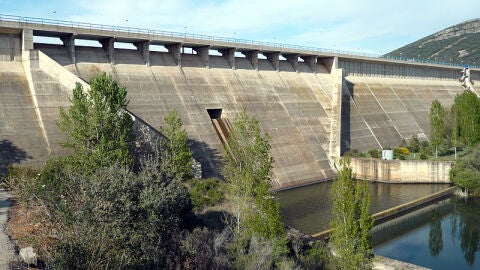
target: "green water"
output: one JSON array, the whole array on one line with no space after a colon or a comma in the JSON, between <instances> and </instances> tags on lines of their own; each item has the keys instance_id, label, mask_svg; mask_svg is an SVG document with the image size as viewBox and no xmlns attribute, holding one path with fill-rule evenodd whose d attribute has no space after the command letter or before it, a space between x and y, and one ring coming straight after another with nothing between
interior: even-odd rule
<instances>
[{"instance_id":1,"label":"green water","mask_svg":"<svg viewBox=\"0 0 480 270\"><path fill-rule=\"evenodd\" d=\"M451 198L441 203L440 211L431 211L426 222L421 222L417 224L410 224L408 230L392 237L385 243L379 245L374 248L374 253L383 256L407 262L434 269L460 269L480 269L480 198L470 199L467 200L455 198ZM441 211L446 209L449 211Z\"/></svg>"},{"instance_id":2,"label":"green water","mask_svg":"<svg viewBox=\"0 0 480 270\"><path fill-rule=\"evenodd\" d=\"M328 229L332 215L331 211L332 207L332 193L331 191L332 181L322 183L280 192L276 194L281 206L281 210L282 218L285 224L300 230L305 233L312 234ZM419 198L439 191L450 186L446 184L398 184L370 183L371 205L371 214L376 213L387 209Z\"/></svg>"}]
</instances>

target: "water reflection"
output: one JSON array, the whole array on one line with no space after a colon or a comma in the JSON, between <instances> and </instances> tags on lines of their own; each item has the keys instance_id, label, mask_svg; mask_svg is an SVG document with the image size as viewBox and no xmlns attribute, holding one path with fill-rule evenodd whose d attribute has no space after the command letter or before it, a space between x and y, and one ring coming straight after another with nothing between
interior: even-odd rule
<instances>
[{"instance_id":1,"label":"water reflection","mask_svg":"<svg viewBox=\"0 0 480 270\"><path fill-rule=\"evenodd\" d=\"M332 215L331 211L332 207L332 191L331 193L332 182L327 182L280 192L276 196L280 202L282 218L287 225L294 227L305 233L313 234L329 228ZM398 184L370 183L369 188L371 196L371 213L376 213L421 197L447 188L450 185L438 184L434 185L430 184Z\"/></svg>"},{"instance_id":2,"label":"water reflection","mask_svg":"<svg viewBox=\"0 0 480 270\"><path fill-rule=\"evenodd\" d=\"M480 210L480 199L471 199L465 200L457 199L452 201L456 210L452 216L452 223L456 226L452 226L452 233L453 237L459 238L461 242L461 248L464 254L465 261L470 265L473 265L475 261L475 255L479 249L480 244L479 240L480 232Z\"/></svg>"},{"instance_id":3,"label":"water reflection","mask_svg":"<svg viewBox=\"0 0 480 270\"><path fill-rule=\"evenodd\" d=\"M384 243L375 247L374 252L377 254L435 269L480 269L480 263L478 257L480 253L480 198L471 198L467 200L455 198L451 198L419 210L398 219L400 223L382 225L387 232L375 232L374 238L380 235L390 235L390 238L381 239ZM400 231L394 227L401 227L404 231ZM429 220L422 218L428 214Z\"/></svg>"},{"instance_id":4,"label":"water reflection","mask_svg":"<svg viewBox=\"0 0 480 270\"><path fill-rule=\"evenodd\" d=\"M428 245L429 243L430 254L434 257L435 257L440 253L443 248L443 234L441 224L441 218L440 214L436 211L433 211L431 216L431 220L429 226L430 230L429 235Z\"/></svg>"}]
</instances>

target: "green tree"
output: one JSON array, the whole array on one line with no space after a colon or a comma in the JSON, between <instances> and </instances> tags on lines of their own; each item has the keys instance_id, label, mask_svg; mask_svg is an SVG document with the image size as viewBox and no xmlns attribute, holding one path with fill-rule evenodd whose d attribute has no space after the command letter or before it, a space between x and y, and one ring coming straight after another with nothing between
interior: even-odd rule
<instances>
[{"instance_id":1,"label":"green tree","mask_svg":"<svg viewBox=\"0 0 480 270\"><path fill-rule=\"evenodd\" d=\"M281 220L278 202L270 195L270 188L272 187L271 172L273 165L273 159L270 155L270 138L268 134L263 137L258 120L248 117L245 111L242 111L233 122L232 129L228 138L228 145L225 151L225 163L223 169L223 173L227 183L227 190L230 195L234 217L234 233L238 235L247 234L247 235L256 234L270 240L275 237L280 237L284 235L284 226Z\"/></svg>"},{"instance_id":2,"label":"green tree","mask_svg":"<svg viewBox=\"0 0 480 270\"><path fill-rule=\"evenodd\" d=\"M440 102L436 98L432 103L430 111L430 141L432 146L435 147L435 158L438 158L438 148L442 143L444 134L443 134L445 126L444 119L445 111Z\"/></svg>"},{"instance_id":3,"label":"green tree","mask_svg":"<svg viewBox=\"0 0 480 270\"><path fill-rule=\"evenodd\" d=\"M174 109L164 118L166 125L165 127L161 127L161 133L167 137L162 140L161 146L165 153L164 157L169 165L170 167L170 171L174 173L179 179L188 180L193 177L193 156L188 146L188 137L186 131L182 129L183 123L176 109Z\"/></svg>"},{"instance_id":4,"label":"green tree","mask_svg":"<svg viewBox=\"0 0 480 270\"><path fill-rule=\"evenodd\" d=\"M330 242L336 251L336 255L335 259L338 269L370 269L373 255L371 244L371 229L373 225L373 221L370 215L370 200L367 181L355 181L349 159L342 159L339 163L338 175L333 184L333 218L331 225L333 230Z\"/></svg>"},{"instance_id":5,"label":"green tree","mask_svg":"<svg viewBox=\"0 0 480 270\"><path fill-rule=\"evenodd\" d=\"M451 131L451 143L454 147L455 155L455 159L457 159L457 151L459 135L459 131L458 118L459 118L458 111L456 108L456 107L454 103L451 107L452 118Z\"/></svg>"},{"instance_id":6,"label":"green tree","mask_svg":"<svg viewBox=\"0 0 480 270\"><path fill-rule=\"evenodd\" d=\"M466 146L473 146L479 141L480 137L480 103L475 93L468 90L459 95L455 98L455 105L456 115L458 123L458 129L460 137L463 142Z\"/></svg>"},{"instance_id":7,"label":"green tree","mask_svg":"<svg viewBox=\"0 0 480 270\"><path fill-rule=\"evenodd\" d=\"M68 109L60 108L60 120L57 124L65 136L65 140L62 146L72 149L76 160L87 171L91 172L98 168L117 162L123 165L131 165L133 160L130 154L129 145L133 138L133 121L127 110L128 101L126 87L121 87L113 78L104 72L90 80L90 89L83 89L82 85L78 83L73 90L73 95L70 99L71 105Z\"/></svg>"},{"instance_id":8,"label":"green tree","mask_svg":"<svg viewBox=\"0 0 480 270\"><path fill-rule=\"evenodd\" d=\"M478 195L480 194L480 145L478 145L472 149L472 152L458 160L450 170L450 179L456 184L467 191L467 193Z\"/></svg>"}]
</instances>

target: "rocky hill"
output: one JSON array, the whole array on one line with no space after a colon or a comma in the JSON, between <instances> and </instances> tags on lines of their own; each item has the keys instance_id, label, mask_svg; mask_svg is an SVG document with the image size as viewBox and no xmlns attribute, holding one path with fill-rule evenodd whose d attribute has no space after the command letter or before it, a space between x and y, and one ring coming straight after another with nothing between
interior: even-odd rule
<instances>
[{"instance_id":1,"label":"rocky hill","mask_svg":"<svg viewBox=\"0 0 480 270\"><path fill-rule=\"evenodd\" d=\"M383 56L386 57L394 57L425 60L440 62L463 63L473 66L480 66L480 19L474 19L452 26L395 50Z\"/></svg>"}]
</instances>

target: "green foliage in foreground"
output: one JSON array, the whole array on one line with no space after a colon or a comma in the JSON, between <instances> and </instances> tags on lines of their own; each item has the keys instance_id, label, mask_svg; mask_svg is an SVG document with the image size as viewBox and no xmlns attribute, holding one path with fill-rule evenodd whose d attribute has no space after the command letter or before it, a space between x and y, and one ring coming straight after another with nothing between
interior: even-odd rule
<instances>
[{"instance_id":1,"label":"green foliage in foreground","mask_svg":"<svg viewBox=\"0 0 480 270\"><path fill-rule=\"evenodd\" d=\"M238 234L245 232L256 233L268 239L283 234L283 224L280 218L280 211L278 202L270 195L271 181L271 170L273 166L273 159L270 155L270 139L268 135L262 136L259 123L255 118L249 118L244 110L233 121L231 132L228 141L228 148L225 152L225 163L223 171L227 184L227 189L231 197L235 223L234 231Z\"/></svg>"},{"instance_id":2,"label":"green foliage in foreground","mask_svg":"<svg viewBox=\"0 0 480 270\"><path fill-rule=\"evenodd\" d=\"M437 99L432 101L430 112L430 143L435 149L435 158L439 157L438 156L438 147L442 144L444 135L443 132L444 132L445 124L444 122L445 110Z\"/></svg>"},{"instance_id":3,"label":"green foliage in foreground","mask_svg":"<svg viewBox=\"0 0 480 270\"><path fill-rule=\"evenodd\" d=\"M190 189L190 195L194 210L201 210L206 207L215 205L221 203L225 198L224 194L223 194L221 185L220 180L213 178L198 180L200 179L193 179L188 182Z\"/></svg>"},{"instance_id":4,"label":"green foliage in foreground","mask_svg":"<svg viewBox=\"0 0 480 270\"><path fill-rule=\"evenodd\" d=\"M85 268L89 269L100 268L107 265L113 268L122 268L136 266L166 267L170 257L174 258L176 252L174 237L179 233L182 213L189 209L189 198L187 189L181 184L179 180L171 176L163 162L156 157L144 162L141 171L137 174L132 173L128 168L117 165L101 168L89 176L68 172L64 172L63 184L64 188L62 194L58 194L56 189L45 189L44 203L47 207L53 224L57 229L58 245L54 252L51 264L60 269Z\"/></svg>"},{"instance_id":5,"label":"green foliage in foreground","mask_svg":"<svg viewBox=\"0 0 480 270\"><path fill-rule=\"evenodd\" d=\"M193 157L192 153L188 147L188 139L186 131L182 129L183 123L176 110L174 108L164 119L167 126L161 127L161 133L167 137L162 140L161 146L165 154L166 161L170 167L170 171L174 172L181 180L190 180L193 176L193 171L192 167L193 161Z\"/></svg>"},{"instance_id":6,"label":"green foliage in foreground","mask_svg":"<svg viewBox=\"0 0 480 270\"><path fill-rule=\"evenodd\" d=\"M232 129L228 138L228 146L225 152L225 161L223 172L226 181L233 218L231 228L234 233L234 243L233 252L242 258L244 254L250 254L249 250L256 245L262 249L272 249L272 255L274 259L288 252L286 248L287 241L285 237L284 226L280 214L280 205L270 193L272 185L271 179L273 160L270 154L270 137L262 134L258 120L248 117L244 110L233 120ZM263 246L264 241L274 244L272 246ZM238 263L243 262L239 259Z\"/></svg>"},{"instance_id":7,"label":"green foliage in foreground","mask_svg":"<svg viewBox=\"0 0 480 270\"><path fill-rule=\"evenodd\" d=\"M478 145L474 148L473 148L471 153L463 157L457 161L450 171L450 177L452 181L460 187L465 189L471 194L476 195L480 195L480 145Z\"/></svg>"},{"instance_id":8,"label":"green foliage in foreground","mask_svg":"<svg viewBox=\"0 0 480 270\"><path fill-rule=\"evenodd\" d=\"M133 162L129 148L129 144L133 139L133 121L127 111L128 102L126 87L121 87L113 78L105 73L103 73L90 79L90 89L83 89L82 85L78 83L73 90L72 98L70 99L71 105L68 109L60 108L60 115L61 119L57 124L65 136L64 146L73 150L76 161L82 164L83 170L87 173L93 173L96 168L100 168L117 162L123 165L131 166Z\"/></svg>"},{"instance_id":9,"label":"green foliage in foreground","mask_svg":"<svg viewBox=\"0 0 480 270\"><path fill-rule=\"evenodd\" d=\"M339 269L370 269L373 256L373 252L371 244L371 229L373 225L373 221L370 215L370 199L368 189L368 183L365 181L355 181L353 175L349 160L341 160L339 163L338 175L333 184L333 219L331 225L333 230L330 243L336 251L335 264Z\"/></svg>"}]
</instances>

